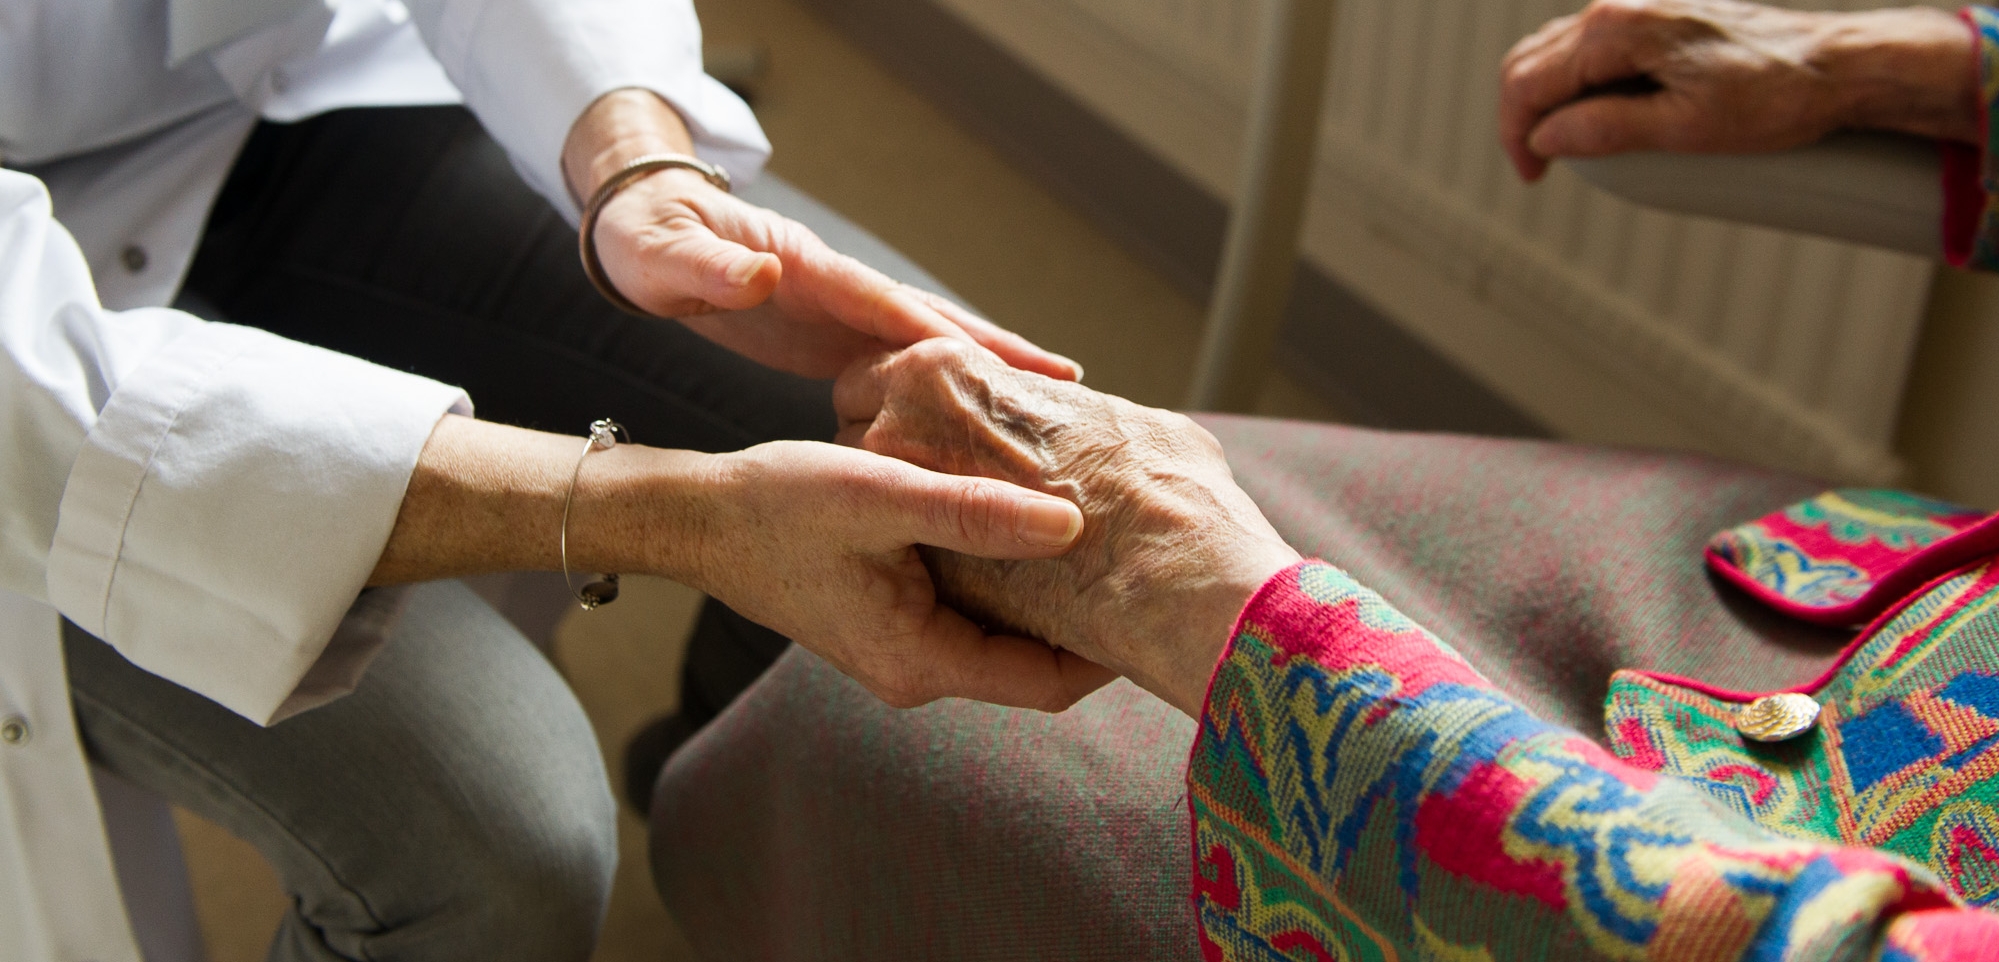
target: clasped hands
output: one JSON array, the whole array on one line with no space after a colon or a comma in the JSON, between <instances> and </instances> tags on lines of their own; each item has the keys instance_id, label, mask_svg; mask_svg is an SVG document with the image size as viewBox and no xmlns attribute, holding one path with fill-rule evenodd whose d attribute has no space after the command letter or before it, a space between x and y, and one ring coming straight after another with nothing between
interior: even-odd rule
<instances>
[{"instance_id":1,"label":"clasped hands","mask_svg":"<svg viewBox=\"0 0 1999 962\"><path fill-rule=\"evenodd\" d=\"M950 695L1047 710L1061 710L1116 676L1125 676L1189 714L1198 717L1210 674L1241 608L1269 578L1300 560L1238 486L1214 436L1184 415L1142 406L1071 383L1008 367L989 351L957 341L937 339L860 360L836 384L835 403L843 422L840 442L939 473L998 481L1061 497L1082 510L1081 535L1058 557L999 561L939 546L918 549L943 603L989 632L987 644L1013 648L1016 658L992 661L984 675L952 685L932 671L936 650L886 651L863 641L847 650L820 653L893 705L911 705Z\"/></svg>"},{"instance_id":2,"label":"clasped hands","mask_svg":"<svg viewBox=\"0 0 1999 962\"><path fill-rule=\"evenodd\" d=\"M1270 577L1299 561L1236 483L1214 437L1183 415L1140 406L1069 382L1009 367L990 351L960 340L939 338L858 359L835 385L844 446L786 441L715 456L623 446L602 454L580 488L572 548L587 568L654 572L698 588L812 650L895 707L916 707L948 696L1060 712L1121 674L1196 717L1208 678L1241 608Z\"/></svg>"},{"instance_id":3,"label":"clasped hands","mask_svg":"<svg viewBox=\"0 0 1999 962\"><path fill-rule=\"evenodd\" d=\"M606 274L626 298L761 363L808 377L840 375L835 398L850 447L781 442L717 457L623 447L600 459L578 497L576 553L604 570L648 570L690 583L818 653L893 705L908 707L956 696L1053 712L1125 674L1192 714L1236 612L1260 584L1296 559L1234 483L1214 439L1188 419L1095 393L1076 384L1080 368L936 295L903 285L833 250L798 223L724 193L690 171L667 170L639 179L605 203L595 237ZM564 152L564 172L580 197L636 156L691 150L684 124L657 96L631 89L601 97L574 126ZM631 551L645 545L677 545L679 550Z\"/></svg>"}]
</instances>

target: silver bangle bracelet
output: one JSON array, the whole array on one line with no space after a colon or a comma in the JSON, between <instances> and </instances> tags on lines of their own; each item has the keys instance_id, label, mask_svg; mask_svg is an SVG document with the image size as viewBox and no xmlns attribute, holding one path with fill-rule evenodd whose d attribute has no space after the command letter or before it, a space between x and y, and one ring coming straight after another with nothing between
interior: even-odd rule
<instances>
[{"instance_id":1,"label":"silver bangle bracelet","mask_svg":"<svg viewBox=\"0 0 1999 962\"><path fill-rule=\"evenodd\" d=\"M630 435L623 426L609 419L601 419L590 425L589 434L575 467L564 501L559 543L560 557L565 583L584 611L593 610L616 600L619 594L619 574L604 574L579 589L574 585L567 553L567 535L571 510L577 485L584 462L592 451L613 449L618 443L621 434L625 443L630 443Z\"/></svg>"},{"instance_id":2,"label":"silver bangle bracelet","mask_svg":"<svg viewBox=\"0 0 1999 962\"><path fill-rule=\"evenodd\" d=\"M587 278L605 299L626 313L651 318L655 316L641 308L620 292L605 272L596 248L594 232L603 208L619 191L637 179L664 169L687 169L698 173L719 190L731 192L732 180L724 168L691 156L679 154L651 154L636 158L608 177L582 206L579 230L579 253Z\"/></svg>"}]
</instances>

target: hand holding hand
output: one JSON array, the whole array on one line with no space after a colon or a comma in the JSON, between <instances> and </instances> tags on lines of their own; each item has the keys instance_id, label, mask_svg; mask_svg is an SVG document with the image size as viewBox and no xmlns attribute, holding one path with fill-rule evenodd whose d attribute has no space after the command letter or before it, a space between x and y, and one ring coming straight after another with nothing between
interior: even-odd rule
<instances>
[{"instance_id":1,"label":"hand holding hand","mask_svg":"<svg viewBox=\"0 0 1999 962\"><path fill-rule=\"evenodd\" d=\"M830 445L787 441L716 458L702 496L684 512L700 551L692 559L662 559L662 566L756 621L785 634L859 681L891 706L909 708L951 696L1048 711L1063 710L1115 677L1083 659L1036 641L987 632L941 602L915 545L932 545L973 558L1050 559L1069 549L1083 525L1075 505L1002 482L938 474L902 462Z\"/></svg>"},{"instance_id":2,"label":"hand holding hand","mask_svg":"<svg viewBox=\"0 0 1999 962\"><path fill-rule=\"evenodd\" d=\"M1182 415L1137 405L1072 384L1009 368L984 350L960 342L935 340L858 363L836 384L835 399L844 424L841 441L947 473L999 479L1060 496L1081 506L1085 523L1081 538L1065 556L1043 560L986 560L949 550L927 553L942 590L953 605L1007 631L1033 635L1130 678L1192 715L1199 715L1208 677L1242 606L1268 578L1299 560L1234 481L1218 444L1208 432Z\"/></svg>"},{"instance_id":3,"label":"hand holding hand","mask_svg":"<svg viewBox=\"0 0 1999 962\"><path fill-rule=\"evenodd\" d=\"M1920 8L1847 13L1800 12L1734 0L1596 0L1579 14L1556 19L1515 46L1504 62L1500 115L1501 141L1523 179L1538 180L1554 157L1599 157L1628 151L1759 152L1803 146L1841 128L1888 129L1935 137L1976 140L1979 110L1969 30L1948 13ZM1638 89L1603 94L1610 86L1643 79Z\"/></svg>"},{"instance_id":4,"label":"hand holding hand","mask_svg":"<svg viewBox=\"0 0 1999 962\"><path fill-rule=\"evenodd\" d=\"M1083 526L1078 509L1067 501L993 480L940 475L900 461L826 444L781 442L721 456L627 444L589 454L578 472L578 439L447 415L440 421L415 468L397 520L370 584L400 584L497 571L560 570L563 543L573 570L656 574L699 588L829 660L893 705L909 707L952 696L1053 711L1067 707L1114 677L1103 669L1037 641L988 634L940 602L916 545L936 545L971 556L1010 559L1050 558L1066 552Z\"/></svg>"},{"instance_id":5,"label":"hand holding hand","mask_svg":"<svg viewBox=\"0 0 1999 962\"><path fill-rule=\"evenodd\" d=\"M594 238L607 276L622 295L653 315L675 318L707 337L763 364L809 377L832 377L861 355L934 337L956 338L984 346L1016 366L1071 380L1081 375L1074 362L1041 349L940 296L896 282L830 247L803 225L719 190L694 171L674 169L650 174L625 187L603 207ZM685 127L669 106L647 91L619 91L600 99L572 128L564 165L579 195L585 197L626 162L648 153L691 153Z\"/></svg>"}]
</instances>

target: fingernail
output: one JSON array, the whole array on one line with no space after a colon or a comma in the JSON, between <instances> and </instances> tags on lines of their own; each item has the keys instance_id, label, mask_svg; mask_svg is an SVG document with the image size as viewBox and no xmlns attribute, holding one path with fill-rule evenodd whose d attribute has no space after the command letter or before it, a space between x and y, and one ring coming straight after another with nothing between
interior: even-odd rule
<instances>
[{"instance_id":1,"label":"fingernail","mask_svg":"<svg viewBox=\"0 0 1999 962\"><path fill-rule=\"evenodd\" d=\"M748 285L759 272L764 259L755 255L738 259L728 272L727 279L730 284L735 287L743 287Z\"/></svg>"},{"instance_id":2,"label":"fingernail","mask_svg":"<svg viewBox=\"0 0 1999 962\"><path fill-rule=\"evenodd\" d=\"M1070 365L1074 373L1074 380L1079 383L1083 380L1085 373L1084 367L1078 362L1070 358L1057 354L1056 357L1061 361Z\"/></svg>"},{"instance_id":3,"label":"fingernail","mask_svg":"<svg viewBox=\"0 0 1999 962\"><path fill-rule=\"evenodd\" d=\"M1080 532L1082 525L1081 513L1074 505L1062 500L1047 498L1030 500L1022 503L1018 518L1018 537L1024 543L1054 547L1064 547L1072 543Z\"/></svg>"}]
</instances>

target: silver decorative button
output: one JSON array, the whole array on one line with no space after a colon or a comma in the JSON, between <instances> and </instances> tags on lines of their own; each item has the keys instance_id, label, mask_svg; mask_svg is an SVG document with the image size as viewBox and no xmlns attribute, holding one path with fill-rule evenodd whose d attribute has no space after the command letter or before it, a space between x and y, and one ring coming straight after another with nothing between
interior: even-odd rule
<instances>
[{"instance_id":1,"label":"silver decorative button","mask_svg":"<svg viewBox=\"0 0 1999 962\"><path fill-rule=\"evenodd\" d=\"M143 247L136 245L128 245L120 252L120 262L129 273L137 274L145 270L149 262L148 252Z\"/></svg>"},{"instance_id":2,"label":"silver decorative button","mask_svg":"<svg viewBox=\"0 0 1999 962\"><path fill-rule=\"evenodd\" d=\"M1735 726L1740 734L1753 741L1769 743L1787 741L1798 737L1813 729L1822 710L1821 704L1809 696L1793 693L1765 696L1757 699L1741 709L1736 715Z\"/></svg>"},{"instance_id":3,"label":"silver decorative button","mask_svg":"<svg viewBox=\"0 0 1999 962\"><path fill-rule=\"evenodd\" d=\"M0 742L10 746L22 746L29 742L32 736L32 728L27 719L19 715L12 715L0 720Z\"/></svg>"}]
</instances>

